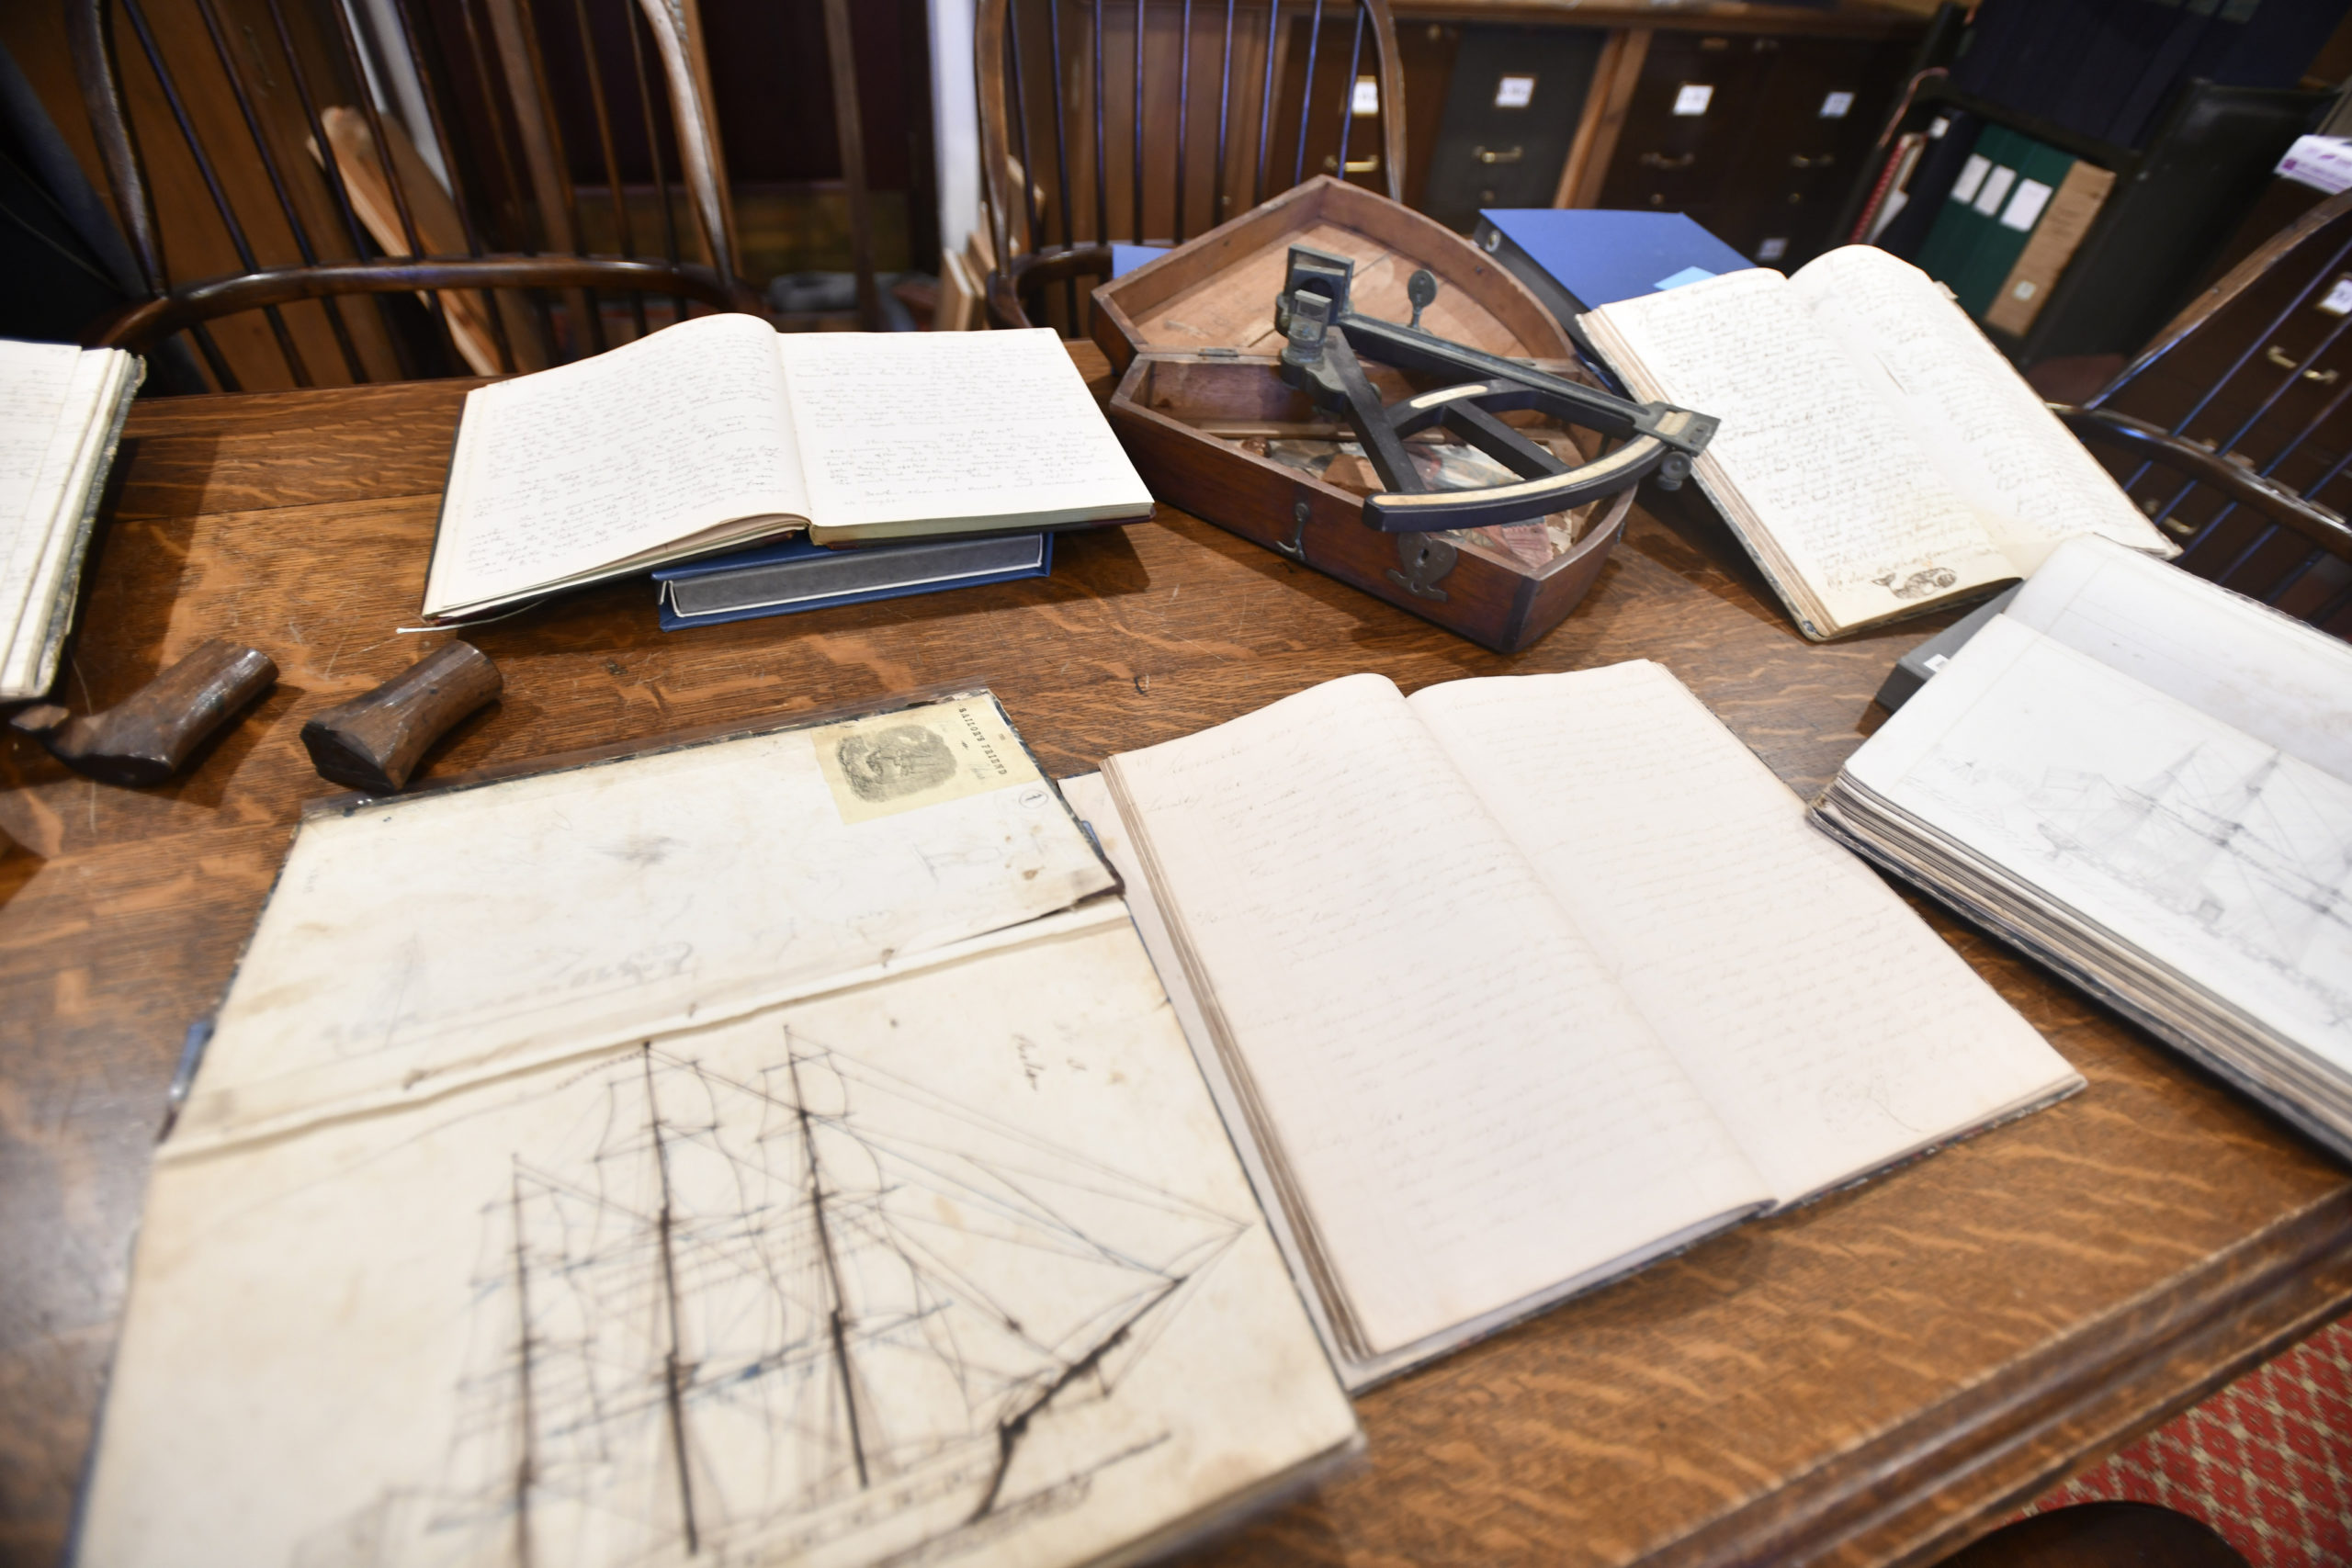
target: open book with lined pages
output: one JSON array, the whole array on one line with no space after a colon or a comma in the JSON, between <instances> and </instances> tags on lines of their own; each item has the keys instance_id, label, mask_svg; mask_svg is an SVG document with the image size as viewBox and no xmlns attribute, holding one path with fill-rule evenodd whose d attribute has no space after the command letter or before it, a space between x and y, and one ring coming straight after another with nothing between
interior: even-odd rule
<instances>
[{"instance_id":1,"label":"open book with lined pages","mask_svg":"<svg viewBox=\"0 0 2352 1568\"><path fill-rule=\"evenodd\" d=\"M1613 303L1578 319L1602 355L1637 394L1707 410L1721 419L1720 432L1694 465L1695 477L1809 637L1825 639L1974 595L2030 572L2063 540L2089 533L2162 558L2177 553L1937 283L1912 265L1868 245L1831 250L1790 276L1755 268Z\"/></svg>"},{"instance_id":2,"label":"open book with lined pages","mask_svg":"<svg viewBox=\"0 0 2352 1568\"><path fill-rule=\"evenodd\" d=\"M756 316L723 314L689 320L591 359L475 389L466 399L427 579L422 615L434 624L480 618L571 588L797 533L822 546L1055 528L1148 517L1153 502L1059 341L1048 329L973 333L779 333Z\"/></svg>"},{"instance_id":3,"label":"open book with lined pages","mask_svg":"<svg viewBox=\"0 0 2352 1568\"><path fill-rule=\"evenodd\" d=\"M1804 1201L2081 1088L2082 1078L1873 873L1805 822L1804 806L1663 667L1645 661L1569 674L1456 681L1405 696L1382 676L1351 675L1186 739L1118 756L1063 789L1127 882L1129 906L1345 1379L1361 1388L1752 1215Z\"/></svg>"}]
</instances>

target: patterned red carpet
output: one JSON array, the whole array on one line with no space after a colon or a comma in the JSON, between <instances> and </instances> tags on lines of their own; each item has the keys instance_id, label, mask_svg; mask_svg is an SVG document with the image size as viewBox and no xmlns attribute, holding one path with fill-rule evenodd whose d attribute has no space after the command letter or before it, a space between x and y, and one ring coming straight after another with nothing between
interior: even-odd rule
<instances>
[{"instance_id":1,"label":"patterned red carpet","mask_svg":"<svg viewBox=\"0 0 2352 1568\"><path fill-rule=\"evenodd\" d=\"M2345 1319L2225 1388L2103 1464L2041 1498L2028 1513L2100 1499L2154 1503L2199 1518L2217 1530L2256 1568L2352 1568L2352 1319Z\"/></svg>"}]
</instances>

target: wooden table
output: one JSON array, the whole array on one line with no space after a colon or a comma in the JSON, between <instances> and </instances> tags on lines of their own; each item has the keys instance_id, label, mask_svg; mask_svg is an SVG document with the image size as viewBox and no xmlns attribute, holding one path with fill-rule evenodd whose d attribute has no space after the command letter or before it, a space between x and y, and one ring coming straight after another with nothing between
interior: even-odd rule
<instances>
[{"instance_id":1,"label":"wooden table","mask_svg":"<svg viewBox=\"0 0 2352 1568\"><path fill-rule=\"evenodd\" d=\"M2352 1304L2352 1182L2340 1166L2083 998L1964 927L1935 923L2091 1080L2089 1093L1802 1212L1748 1226L1373 1393L1363 1402L1371 1465L1209 1554L1250 1564L1890 1562L1934 1561L2045 1487ZM447 383L142 403L133 414L78 654L59 689L74 708L111 704L206 637L247 639L278 660L282 683L175 785L142 793L92 785L12 739L0 822L20 846L0 858L0 1561L46 1564L63 1536L114 1341L150 1149L184 1032L220 998L305 800L334 792L309 770L296 733L304 717L401 670L438 638L395 636L415 611L461 386ZM1409 688L1465 675L1561 670L1646 656L1670 666L1797 791L1815 792L1861 738L1876 685L1920 626L1822 648L1803 643L1726 541L1636 518L1585 607L1529 654L1498 658L1182 514L1060 542L1052 579L667 635L642 581L607 585L478 634L506 673L506 694L431 761L434 773L868 698L931 682L989 681L1048 768L1060 773L1231 717L1328 677L1377 669Z\"/></svg>"}]
</instances>

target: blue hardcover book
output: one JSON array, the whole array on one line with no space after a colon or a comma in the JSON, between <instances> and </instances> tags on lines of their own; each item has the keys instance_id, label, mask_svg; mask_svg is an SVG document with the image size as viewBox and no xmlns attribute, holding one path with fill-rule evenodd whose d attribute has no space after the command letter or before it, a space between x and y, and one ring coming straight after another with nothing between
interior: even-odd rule
<instances>
[{"instance_id":1,"label":"blue hardcover book","mask_svg":"<svg viewBox=\"0 0 2352 1568\"><path fill-rule=\"evenodd\" d=\"M1041 532L993 536L947 538L842 550L829 549L797 536L778 544L718 556L655 570L662 627L670 630L1050 575L1052 535Z\"/></svg>"},{"instance_id":2,"label":"blue hardcover book","mask_svg":"<svg viewBox=\"0 0 2352 1568\"><path fill-rule=\"evenodd\" d=\"M1529 286L1563 321L1607 304L1755 265L1684 214L1638 210L1534 209L1483 210L1473 241Z\"/></svg>"}]
</instances>

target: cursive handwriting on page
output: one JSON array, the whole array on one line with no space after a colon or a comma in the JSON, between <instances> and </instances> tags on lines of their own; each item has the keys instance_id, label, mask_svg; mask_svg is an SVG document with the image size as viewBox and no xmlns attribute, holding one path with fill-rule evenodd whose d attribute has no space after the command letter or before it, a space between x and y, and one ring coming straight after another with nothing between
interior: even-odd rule
<instances>
[{"instance_id":1,"label":"cursive handwriting on page","mask_svg":"<svg viewBox=\"0 0 2352 1568\"><path fill-rule=\"evenodd\" d=\"M1980 511L2021 572L2030 572L2059 541L2089 531L2143 550L2170 555L2172 547L1975 326L1924 272L1871 246L1849 246L1817 258L1791 279L1790 293L1857 356L1873 357L1898 388L1927 453L1956 492Z\"/></svg>"},{"instance_id":2,"label":"cursive handwriting on page","mask_svg":"<svg viewBox=\"0 0 2352 1568\"><path fill-rule=\"evenodd\" d=\"M63 544L60 529L52 527L86 446L102 438L91 428L108 379L108 355L88 354L67 344L0 343L0 627L13 625L37 599L36 589Z\"/></svg>"},{"instance_id":3,"label":"cursive handwriting on page","mask_svg":"<svg viewBox=\"0 0 2352 1568\"><path fill-rule=\"evenodd\" d=\"M644 553L742 516L804 515L808 505L775 355L775 332L755 317L728 313L698 319L560 369L480 389L469 397L452 488L452 562L437 566L427 611L515 594Z\"/></svg>"},{"instance_id":4,"label":"cursive handwriting on page","mask_svg":"<svg viewBox=\"0 0 2352 1568\"><path fill-rule=\"evenodd\" d=\"M829 528L997 516L1036 516L1104 507L1147 510L1151 501L1058 339L1047 329L967 333L806 333L779 339L795 423L808 461L815 522Z\"/></svg>"},{"instance_id":5,"label":"cursive handwriting on page","mask_svg":"<svg viewBox=\"0 0 2352 1568\"><path fill-rule=\"evenodd\" d=\"M1885 585L1892 572L1898 589L1912 570L1949 571L1944 589L2013 575L1971 508L1951 490L1909 428L1889 415L1883 398L1835 340L1824 333L1779 274L1755 269L1612 304L1600 312L1633 351L1664 399L1717 416L1723 422L1700 467L1721 472L1835 619L1847 625L1900 609L1905 602Z\"/></svg>"}]
</instances>

